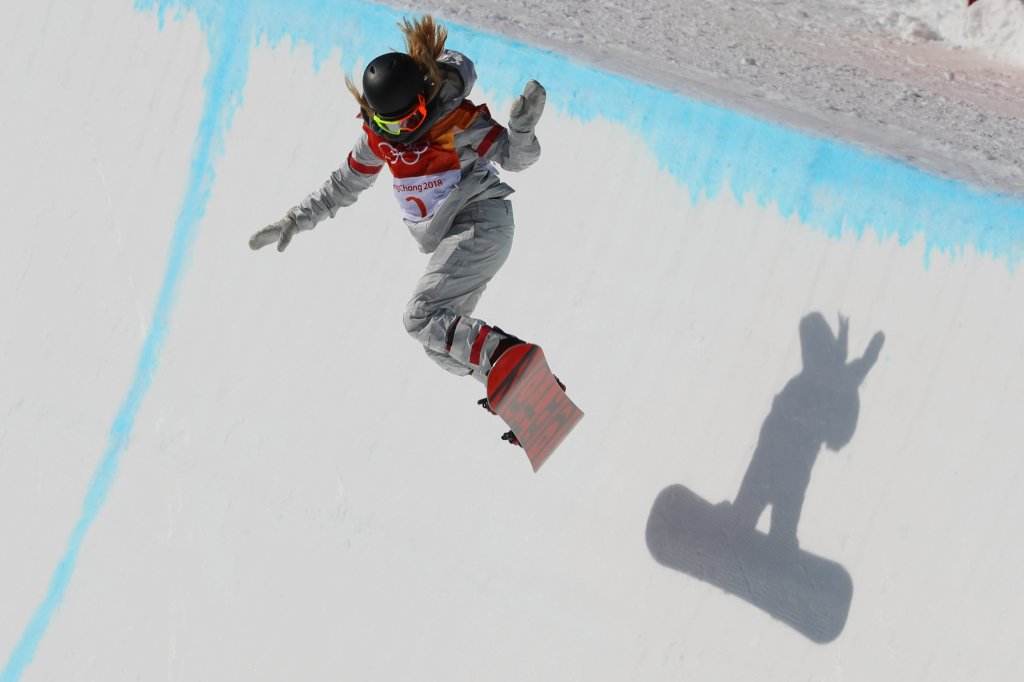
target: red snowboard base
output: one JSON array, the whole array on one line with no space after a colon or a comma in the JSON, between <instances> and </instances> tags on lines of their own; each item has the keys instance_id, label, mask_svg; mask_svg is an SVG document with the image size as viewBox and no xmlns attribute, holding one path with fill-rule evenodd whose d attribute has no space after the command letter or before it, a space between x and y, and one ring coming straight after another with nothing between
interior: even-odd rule
<instances>
[{"instance_id":1,"label":"red snowboard base","mask_svg":"<svg viewBox=\"0 0 1024 682\"><path fill-rule=\"evenodd\" d=\"M537 471L584 415L559 386L547 363L541 347L531 344L515 345L502 354L488 376L487 395L490 408L503 419L517 437L530 460L533 470Z\"/></svg>"}]
</instances>

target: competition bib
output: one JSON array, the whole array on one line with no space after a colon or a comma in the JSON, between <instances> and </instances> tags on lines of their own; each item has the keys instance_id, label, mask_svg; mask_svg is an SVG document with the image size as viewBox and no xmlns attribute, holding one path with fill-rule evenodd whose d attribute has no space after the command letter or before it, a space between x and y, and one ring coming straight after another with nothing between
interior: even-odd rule
<instances>
[{"instance_id":1,"label":"competition bib","mask_svg":"<svg viewBox=\"0 0 1024 682\"><path fill-rule=\"evenodd\" d=\"M394 179L394 191L405 219L417 222L429 219L436 213L437 209L453 190L461 178L461 170L452 170L427 176Z\"/></svg>"}]
</instances>

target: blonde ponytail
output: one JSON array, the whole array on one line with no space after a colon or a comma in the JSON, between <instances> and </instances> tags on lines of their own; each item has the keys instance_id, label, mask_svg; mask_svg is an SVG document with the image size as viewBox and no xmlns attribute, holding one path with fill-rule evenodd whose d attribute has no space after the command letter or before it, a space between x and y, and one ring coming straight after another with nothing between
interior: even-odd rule
<instances>
[{"instance_id":1,"label":"blonde ponytail","mask_svg":"<svg viewBox=\"0 0 1024 682\"><path fill-rule=\"evenodd\" d=\"M425 15L417 19L404 19L397 25L404 35L406 43L406 51L417 63L421 71L428 80L425 96L428 102L434 98L441 86L441 78L437 60L443 54L447 37L447 29L436 23L431 15ZM373 111L366 99L350 77L346 75L345 80L346 86L358 103L363 112L369 117L373 117Z\"/></svg>"}]
</instances>

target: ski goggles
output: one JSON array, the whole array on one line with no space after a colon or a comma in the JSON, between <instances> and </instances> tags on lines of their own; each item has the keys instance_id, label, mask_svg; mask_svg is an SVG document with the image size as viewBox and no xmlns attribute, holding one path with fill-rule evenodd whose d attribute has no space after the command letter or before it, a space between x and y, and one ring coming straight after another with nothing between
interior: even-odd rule
<instances>
[{"instance_id":1,"label":"ski goggles","mask_svg":"<svg viewBox=\"0 0 1024 682\"><path fill-rule=\"evenodd\" d=\"M373 119L374 123L382 130L388 134L397 136L404 132L414 131L420 127L426 119L427 111L426 103L422 94L418 95L417 103L411 111L400 118L394 119L383 118L378 114L374 114Z\"/></svg>"}]
</instances>

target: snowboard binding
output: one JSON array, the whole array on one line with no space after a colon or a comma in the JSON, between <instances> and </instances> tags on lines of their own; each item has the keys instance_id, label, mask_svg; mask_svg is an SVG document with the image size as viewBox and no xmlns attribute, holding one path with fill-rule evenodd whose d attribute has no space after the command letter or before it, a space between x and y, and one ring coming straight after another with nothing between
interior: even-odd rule
<instances>
[{"instance_id":1,"label":"snowboard binding","mask_svg":"<svg viewBox=\"0 0 1024 682\"><path fill-rule=\"evenodd\" d=\"M493 415L497 414L490 406L488 399L486 397L477 401L478 406L479 405Z\"/></svg>"},{"instance_id":2,"label":"snowboard binding","mask_svg":"<svg viewBox=\"0 0 1024 682\"><path fill-rule=\"evenodd\" d=\"M507 441L510 445L522 447L521 443L515 435L513 431L509 430L501 436L502 440Z\"/></svg>"}]
</instances>

